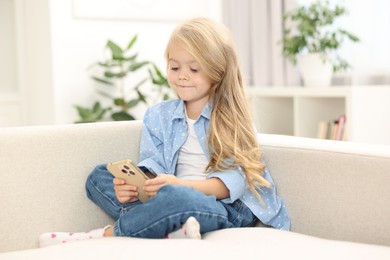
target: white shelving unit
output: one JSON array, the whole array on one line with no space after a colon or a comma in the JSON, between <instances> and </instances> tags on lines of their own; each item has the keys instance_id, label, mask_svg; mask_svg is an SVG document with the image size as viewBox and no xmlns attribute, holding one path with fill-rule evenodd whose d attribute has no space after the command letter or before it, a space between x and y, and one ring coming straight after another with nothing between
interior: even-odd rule
<instances>
[{"instance_id":1,"label":"white shelving unit","mask_svg":"<svg viewBox=\"0 0 390 260\"><path fill-rule=\"evenodd\" d=\"M273 134L293 135L303 137L317 138L318 125L320 121L330 121L335 120L341 115L346 115L347 121L347 126L346 131L348 141L372 143L385 144L390 145L390 86L385 85L383 86L363 86L316 88L290 87L248 87L247 89L251 102L255 124L259 132Z\"/></svg>"}]
</instances>

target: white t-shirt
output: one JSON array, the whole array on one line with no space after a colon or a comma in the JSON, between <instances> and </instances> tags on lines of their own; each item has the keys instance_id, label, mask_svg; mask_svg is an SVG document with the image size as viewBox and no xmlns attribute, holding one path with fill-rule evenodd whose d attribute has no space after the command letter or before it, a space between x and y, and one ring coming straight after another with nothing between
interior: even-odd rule
<instances>
[{"instance_id":1,"label":"white t-shirt","mask_svg":"<svg viewBox=\"0 0 390 260\"><path fill-rule=\"evenodd\" d=\"M187 117L188 133L188 137L184 145L180 148L177 165L176 169L178 178L186 180L205 180L207 175L205 171L208 161L204 153L196 135L194 127L194 123L197 121Z\"/></svg>"}]
</instances>

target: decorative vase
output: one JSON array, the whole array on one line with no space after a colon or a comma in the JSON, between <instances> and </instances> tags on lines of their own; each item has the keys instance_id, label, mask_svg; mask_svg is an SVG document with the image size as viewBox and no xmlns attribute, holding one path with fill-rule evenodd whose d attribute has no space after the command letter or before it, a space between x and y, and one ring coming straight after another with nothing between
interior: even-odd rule
<instances>
[{"instance_id":1,"label":"decorative vase","mask_svg":"<svg viewBox=\"0 0 390 260\"><path fill-rule=\"evenodd\" d=\"M331 83L333 72L333 67L329 60L323 57L323 54L319 53L310 53L301 55L297 58L298 66L303 82L304 86L309 87L326 87L331 85Z\"/></svg>"}]
</instances>

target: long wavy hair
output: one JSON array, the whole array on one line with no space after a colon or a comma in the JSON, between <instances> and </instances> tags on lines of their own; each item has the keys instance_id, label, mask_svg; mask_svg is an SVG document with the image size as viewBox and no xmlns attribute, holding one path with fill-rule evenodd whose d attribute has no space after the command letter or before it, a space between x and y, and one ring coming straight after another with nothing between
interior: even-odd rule
<instances>
[{"instance_id":1,"label":"long wavy hair","mask_svg":"<svg viewBox=\"0 0 390 260\"><path fill-rule=\"evenodd\" d=\"M264 165L260 162L261 153L259 148L247 98L245 92L239 61L234 46L230 31L225 26L207 18L200 17L189 20L178 26L173 32L169 40L165 53L165 57L168 61L170 47L174 44L178 44L192 55L213 83L210 93L210 100L212 107L208 139L211 158L206 168L207 172L227 170L240 167L244 173L250 190L262 201L261 197L255 188L263 186L270 187L270 183L262 176Z\"/></svg>"}]
</instances>

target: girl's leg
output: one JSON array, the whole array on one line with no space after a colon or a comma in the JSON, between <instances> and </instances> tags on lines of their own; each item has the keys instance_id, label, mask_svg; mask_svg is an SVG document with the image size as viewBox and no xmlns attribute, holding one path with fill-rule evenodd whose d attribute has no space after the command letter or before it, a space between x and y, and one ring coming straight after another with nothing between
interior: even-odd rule
<instances>
[{"instance_id":1,"label":"girl's leg","mask_svg":"<svg viewBox=\"0 0 390 260\"><path fill-rule=\"evenodd\" d=\"M178 238L184 238L201 239L200 226L199 222L193 217L191 215L186 221L179 229L170 233L165 237L171 239Z\"/></svg>"},{"instance_id":2,"label":"girl's leg","mask_svg":"<svg viewBox=\"0 0 390 260\"><path fill-rule=\"evenodd\" d=\"M105 226L107 227L84 232L80 232L76 233L72 232L54 232L44 233L39 236L39 247L44 247L74 241L89 239L98 238L102 238L104 234L104 232L111 226Z\"/></svg>"},{"instance_id":3,"label":"girl's leg","mask_svg":"<svg viewBox=\"0 0 390 260\"><path fill-rule=\"evenodd\" d=\"M137 202L126 204L121 204L116 198L113 188L112 181L113 177L106 169L105 164L95 168L87 180L87 196L115 219L122 219L121 223L127 225L138 226L139 220L142 226L152 225L148 232L140 232L145 233L143 237L164 237L169 233L174 232L168 237L175 238L200 238L200 229L199 222L193 216L206 216L210 217L214 214L218 215L227 213L223 207L215 201L215 197L210 197L208 203L199 208L204 211L194 212L198 208L188 207L188 205L197 205L204 203L195 198L201 194L203 198L208 198L199 192L194 196L194 191L188 188L167 186L162 188L166 192L159 192L159 195L144 204ZM42 234L39 238L40 247L48 246L56 244L92 238L98 238L109 235L115 235L115 227L107 226L106 227L86 232L77 233L69 232L54 232ZM215 202L223 212L214 211L210 210ZM162 219L153 220L152 216L156 216L161 213ZM156 236L153 231L156 229L161 231ZM204 225L204 230L208 230L209 223ZM170 223L170 228L166 227L167 223L167 219ZM127 223L129 218L136 220ZM127 235L122 232L121 236L132 236ZM189 190L189 196L184 196ZM219 222L224 223L225 218ZM130 217L129 211L133 212ZM194 199L195 204L190 201ZM139 207L142 209L135 211ZM174 216L169 215L173 212ZM180 200L173 198L182 198ZM177 209L176 213L173 208ZM181 217L181 213L185 213ZM220 223L219 226L224 226ZM185 198L189 199L187 202ZM119 227L119 220L117 222ZM153 201L153 203L148 202Z\"/></svg>"},{"instance_id":4,"label":"girl's leg","mask_svg":"<svg viewBox=\"0 0 390 260\"><path fill-rule=\"evenodd\" d=\"M256 217L246 205L240 200L236 200L236 201L230 204L226 204L221 202L227 211L227 215L230 223L235 227L251 227L255 226L257 219Z\"/></svg>"},{"instance_id":5,"label":"girl's leg","mask_svg":"<svg viewBox=\"0 0 390 260\"><path fill-rule=\"evenodd\" d=\"M228 213L223 204L216 200L215 196L207 196L202 193L190 188L182 186L174 186L168 185L162 187L157 194L157 195L145 203L131 208L127 211L118 219L113 228L114 236L121 236L139 237L150 238L165 238L167 234L177 230L192 216L200 223L200 232L203 233L219 229L234 227L228 218Z\"/></svg>"},{"instance_id":6,"label":"girl's leg","mask_svg":"<svg viewBox=\"0 0 390 260\"><path fill-rule=\"evenodd\" d=\"M183 237L179 230L193 229L193 233L185 237L196 238L200 238L199 233L199 222L200 224L200 232L203 233L219 229L244 226L251 226L255 219L250 210L239 200L232 204L226 204L216 200L215 196L207 196L202 193L186 187L180 186L166 186L162 187L156 196L143 204L139 202L124 204L119 203L116 198L113 188L112 181L113 177L106 169L105 164L95 168L89 177L86 184L88 197L115 219L118 219L114 226L81 233L46 233L40 236L40 245L44 246L81 239L100 237L109 229L115 236L126 236L156 238L164 238L169 233L170 237Z\"/></svg>"},{"instance_id":7,"label":"girl's leg","mask_svg":"<svg viewBox=\"0 0 390 260\"><path fill-rule=\"evenodd\" d=\"M113 189L113 185L112 181L114 177L109 172L106 168L106 165L98 165L93 171L88 178L86 184L87 194L90 199L98 205L106 212L116 220L123 214L129 210L129 209L142 204L141 202L135 202L126 204L122 204L118 201L116 197ZM196 219L192 218L187 220L174 234L169 234L171 238L200 238L200 229L199 224ZM103 231L103 229L96 230L95 234L104 232L105 236L113 235L112 227L106 227ZM73 235L75 233L70 233Z\"/></svg>"},{"instance_id":8,"label":"girl's leg","mask_svg":"<svg viewBox=\"0 0 390 260\"><path fill-rule=\"evenodd\" d=\"M115 220L117 220L121 214L130 208L140 204L140 202L136 202L125 204L121 204L116 198L113 187L113 175L106 170L106 165L98 165L88 177L86 183L87 196ZM48 246L56 244L92 238L102 238L106 230L112 228L109 226L106 227L85 232L76 233L70 232L51 232L40 235L39 240L40 247Z\"/></svg>"},{"instance_id":9,"label":"girl's leg","mask_svg":"<svg viewBox=\"0 0 390 260\"><path fill-rule=\"evenodd\" d=\"M217 200L212 196L208 196L189 188L177 186L165 186L159 191L158 195L144 204L139 201L122 205L116 198L113 187L113 175L106 169L106 165L98 165L89 176L86 182L87 196L98 205L116 221L120 216L131 210L131 212L122 218L116 226L117 231L113 231L115 235L127 232L121 232L120 223L126 223L129 218L134 219L134 215L139 217L141 222L147 222L151 224L163 220L158 218L161 211L169 219L179 220L178 222L172 223L168 230L169 233L178 229L185 221L190 216L194 216L201 225L201 232L204 233L212 230L229 227L241 227L254 225L256 218L245 204L238 200L231 204L226 204ZM213 216L217 216L212 222L207 220ZM178 217L169 217L171 213L175 213ZM147 216L143 215L146 211ZM140 206L140 208L136 210Z\"/></svg>"}]
</instances>

